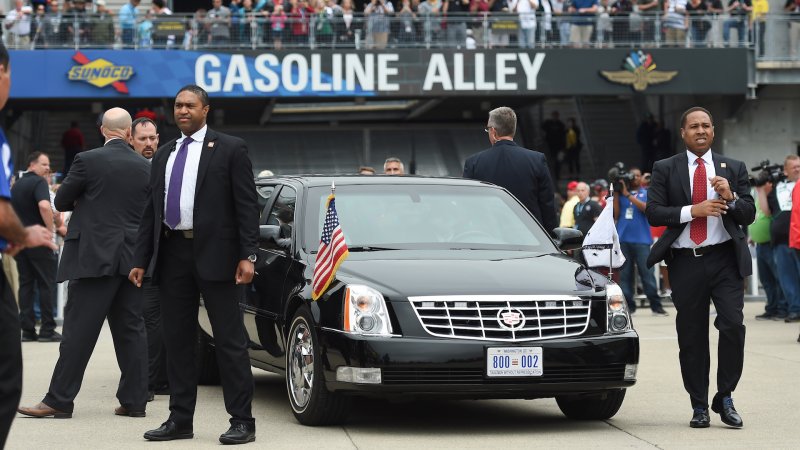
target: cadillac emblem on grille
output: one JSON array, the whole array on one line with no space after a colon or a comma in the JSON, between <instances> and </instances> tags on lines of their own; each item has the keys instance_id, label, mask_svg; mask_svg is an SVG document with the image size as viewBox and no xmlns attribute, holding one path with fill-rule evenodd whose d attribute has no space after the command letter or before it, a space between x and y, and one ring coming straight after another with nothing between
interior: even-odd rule
<instances>
[{"instance_id":1,"label":"cadillac emblem on grille","mask_svg":"<svg viewBox=\"0 0 800 450\"><path fill-rule=\"evenodd\" d=\"M513 308L506 308L498 311L497 315L498 321L501 327L511 330L521 328L525 325L526 320L524 314L519 309Z\"/></svg>"}]
</instances>

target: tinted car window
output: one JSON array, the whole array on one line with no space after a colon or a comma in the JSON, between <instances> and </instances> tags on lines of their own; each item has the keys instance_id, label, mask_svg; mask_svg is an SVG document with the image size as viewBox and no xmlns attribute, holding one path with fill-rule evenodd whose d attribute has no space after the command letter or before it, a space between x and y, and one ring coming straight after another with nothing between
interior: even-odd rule
<instances>
[{"instance_id":1,"label":"tinted car window","mask_svg":"<svg viewBox=\"0 0 800 450\"><path fill-rule=\"evenodd\" d=\"M550 252L555 250L553 244L526 210L506 192L498 189L482 187L430 185L361 185L357 186L336 186L336 208L348 246L387 247L409 249L459 249L516 250ZM325 201L331 189L319 187L310 189L305 248L312 251L316 249L324 216Z\"/></svg>"},{"instance_id":2,"label":"tinted car window","mask_svg":"<svg viewBox=\"0 0 800 450\"><path fill-rule=\"evenodd\" d=\"M289 186L284 186L280 191L272 207L267 220L267 225L279 225L281 229L280 238L291 238L294 221L295 207L297 196L296 190Z\"/></svg>"},{"instance_id":3,"label":"tinted car window","mask_svg":"<svg viewBox=\"0 0 800 450\"><path fill-rule=\"evenodd\" d=\"M266 207L268 204L270 199L276 188L276 186L258 186L257 189L258 195L258 199L260 215L260 219L259 224L266 224L268 216L268 211L266 211Z\"/></svg>"}]
</instances>

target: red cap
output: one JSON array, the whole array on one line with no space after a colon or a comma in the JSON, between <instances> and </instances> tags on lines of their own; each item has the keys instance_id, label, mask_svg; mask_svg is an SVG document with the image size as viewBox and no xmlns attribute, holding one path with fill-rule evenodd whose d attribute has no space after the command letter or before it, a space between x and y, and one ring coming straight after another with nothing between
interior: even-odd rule
<instances>
[{"instance_id":1,"label":"red cap","mask_svg":"<svg viewBox=\"0 0 800 450\"><path fill-rule=\"evenodd\" d=\"M567 190L574 190L577 188L578 184L578 182L576 181L570 181L567 185Z\"/></svg>"}]
</instances>

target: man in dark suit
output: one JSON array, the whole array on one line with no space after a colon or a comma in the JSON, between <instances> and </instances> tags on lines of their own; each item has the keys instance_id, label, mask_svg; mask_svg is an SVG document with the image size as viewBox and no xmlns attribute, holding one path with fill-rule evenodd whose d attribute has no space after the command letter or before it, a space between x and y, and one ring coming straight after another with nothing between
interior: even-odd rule
<instances>
[{"instance_id":1,"label":"man in dark suit","mask_svg":"<svg viewBox=\"0 0 800 450\"><path fill-rule=\"evenodd\" d=\"M744 164L711 151L714 135L713 119L709 112L698 106L685 111L681 119L681 134L687 150L670 158L655 162L646 210L646 215L650 225L668 227L652 249L647 261L649 267L664 259L669 266L673 301L677 311L676 324L680 353L681 372L685 388L689 394L693 410L690 427L703 428L710 426L708 410L708 381L710 363L708 330L709 298L714 302L717 314L714 324L719 331L717 390L712 402L712 410L720 414L723 423L733 427L741 427L743 422L733 405L732 394L741 376L743 365L745 330L743 323L744 278L752 273L751 260L743 228L753 222L755 215L754 201L750 193L747 170Z\"/></svg>"},{"instance_id":2,"label":"man in dark suit","mask_svg":"<svg viewBox=\"0 0 800 450\"><path fill-rule=\"evenodd\" d=\"M157 441L192 438L197 385L197 375L193 351L197 337L198 300L201 294L212 325L226 408L231 417L229 430L219 437L222 443L239 444L255 441L255 422L250 411L254 386L247 349L248 340L237 300L237 285L251 283L257 248L259 210L251 162L248 157L246 143L241 139L213 131L205 125L209 107L208 95L201 87L190 85L182 88L175 99L174 116L182 136L165 144L157 151L152 162L151 197L144 213L136 252L135 267L130 274L130 280L139 287L146 271L158 286L167 348L167 366L170 394L170 417L160 428L146 432L144 438Z\"/></svg>"},{"instance_id":3,"label":"man in dark suit","mask_svg":"<svg viewBox=\"0 0 800 450\"><path fill-rule=\"evenodd\" d=\"M18 406L22 390L22 356L20 340L20 324L17 305L10 284L6 279L4 271L0 270L0 449L5 447L6 440ZM10 180L14 170L4 133L0 129L0 259L5 255L13 256L24 248L44 246L56 251L56 246L52 240L52 232L40 225L24 227L11 205ZM0 42L0 111L5 105L9 96L11 76L9 54L4 45Z\"/></svg>"},{"instance_id":4,"label":"man in dark suit","mask_svg":"<svg viewBox=\"0 0 800 450\"><path fill-rule=\"evenodd\" d=\"M133 266L133 254L138 227L148 193L149 164L128 145L131 123L131 116L122 108L113 108L105 112L101 130L106 140L103 147L78 154L67 177L62 184L55 198L55 206L60 211L73 211L70 222L58 271L58 281L70 280L59 358L53 373L48 393L37 406L20 408L19 412L28 416L67 418L72 416L75 398L79 391L86 367L106 318L109 324L121 373L117 396L121 405L115 409L115 414L144 418L147 394L147 351L141 292L127 282L126 277Z\"/></svg>"},{"instance_id":5,"label":"man in dark suit","mask_svg":"<svg viewBox=\"0 0 800 450\"><path fill-rule=\"evenodd\" d=\"M465 162L463 177L490 182L505 188L518 198L549 233L558 226L554 204L554 191L545 156L541 152L531 151L517 145L513 140L516 129L516 115L512 109L507 107L501 107L490 111L486 129L492 147L469 157Z\"/></svg>"}]
</instances>

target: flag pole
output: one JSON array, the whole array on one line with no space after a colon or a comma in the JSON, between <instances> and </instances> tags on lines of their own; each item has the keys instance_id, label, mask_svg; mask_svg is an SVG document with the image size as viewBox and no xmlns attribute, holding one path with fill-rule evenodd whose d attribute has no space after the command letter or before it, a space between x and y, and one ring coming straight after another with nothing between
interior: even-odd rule
<instances>
[{"instance_id":1,"label":"flag pole","mask_svg":"<svg viewBox=\"0 0 800 450\"><path fill-rule=\"evenodd\" d=\"M613 265L614 239L614 235L612 232L612 246L609 252L609 268L608 277L610 281L613 276ZM614 216L614 183L610 183L609 190L609 197L607 198L607 202L609 198L611 202L611 207L612 219Z\"/></svg>"},{"instance_id":2,"label":"flag pole","mask_svg":"<svg viewBox=\"0 0 800 450\"><path fill-rule=\"evenodd\" d=\"M335 181L333 179L332 182L331 187L332 195L335 195L335 189L336 189L335 185Z\"/></svg>"}]
</instances>

